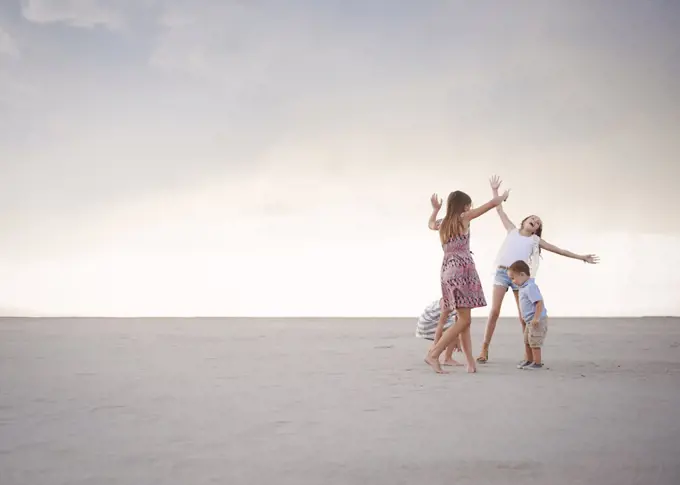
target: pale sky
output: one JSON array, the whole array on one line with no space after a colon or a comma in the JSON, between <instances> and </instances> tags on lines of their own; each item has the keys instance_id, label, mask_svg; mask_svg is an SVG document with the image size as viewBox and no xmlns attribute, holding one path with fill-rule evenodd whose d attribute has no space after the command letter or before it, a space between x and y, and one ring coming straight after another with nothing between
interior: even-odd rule
<instances>
[{"instance_id":1,"label":"pale sky","mask_svg":"<svg viewBox=\"0 0 680 485\"><path fill-rule=\"evenodd\" d=\"M277 0L5 0L0 5L0 313L18 315L416 316L440 294L441 249L437 234L426 229L430 194L464 189L478 205L490 198L487 177L498 172L512 192L505 209L516 222L530 213L543 217L545 240L575 252L600 254L598 267L546 253L537 278L552 316L680 315L680 221L677 198L680 169L680 2L613 0L404 0ZM493 261L505 234L494 212L472 223L472 248L490 301ZM507 297L502 314L515 316L514 302ZM474 316L486 316L488 308L473 311Z\"/></svg>"}]
</instances>

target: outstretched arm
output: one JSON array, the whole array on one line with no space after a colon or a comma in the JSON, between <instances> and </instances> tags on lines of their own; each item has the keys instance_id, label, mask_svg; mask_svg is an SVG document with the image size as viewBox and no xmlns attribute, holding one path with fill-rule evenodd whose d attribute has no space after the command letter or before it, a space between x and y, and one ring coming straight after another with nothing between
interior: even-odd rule
<instances>
[{"instance_id":1,"label":"outstretched arm","mask_svg":"<svg viewBox=\"0 0 680 485\"><path fill-rule=\"evenodd\" d=\"M429 219L428 224L428 228L434 231L438 231L440 227L440 222L437 218L439 211L440 210L434 209Z\"/></svg>"},{"instance_id":2,"label":"outstretched arm","mask_svg":"<svg viewBox=\"0 0 680 485\"><path fill-rule=\"evenodd\" d=\"M436 220L442 205L442 200L435 194L431 195L431 204L433 209L430 217L428 223L428 228L435 231L438 231L440 226L440 221Z\"/></svg>"},{"instance_id":3,"label":"outstretched arm","mask_svg":"<svg viewBox=\"0 0 680 485\"><path fill-rule=\"evenodd\" d=\"M502 195L495 197L486 203L479 207L469 210L462 215L469 221L479 217L487 212L493 208L499 206L509 195L509 191L505 191Z\"/></svg>"},{"instance_id":4,"label":"outstretched arm","mask_svg":"<svg viewBox=\"0 0 680 485\"><path fill-rule=\"evenodd\" d=\"M516 228L516 227L504 211L503 206L502 204L498 206L497 205L496 210L505 228L508 232Z\"/></svg>"},{"instance_id":5,"label":"outstretched arm","mask_svg":"<svg viewBox=\"0 0 680 485\"><path fill-rule=\"evenodd\" d=\"M516 228L513 222L509 218L505 212L504 212L502 204L496 207L497 212L505 228L508 232ZM502 181L497 175L493 175L489 181L492 189L492 193L494 198L499 196L499 189L501 185Z\"/></svg>"},{"instance_id":6,"label":"outstretched arm","mask_svg":"<svg viewBox=\"0 0 680 485\"><path fill-rule=\"evenodd\" d=\"M576 254L567 250L563 249L553 245L542 239L541 239L539 243L540 248L541 248L559 255L573 259L575 259L591 264L597 264L599 261L599 257L593 254L581 255Z\"/></svg>"}]
</instances>

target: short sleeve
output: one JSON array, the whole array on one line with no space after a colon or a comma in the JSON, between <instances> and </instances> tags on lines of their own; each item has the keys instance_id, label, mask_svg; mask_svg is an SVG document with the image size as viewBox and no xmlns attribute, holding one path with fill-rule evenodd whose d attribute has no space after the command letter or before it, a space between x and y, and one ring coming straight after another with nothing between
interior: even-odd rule
<instances>
[{"instance_id":1,"label":"short sleeve","mask_svg":"<svg viewBox=\"0 0 680 485\"><path fill-rule=\"evenodd\" d=\"M527 287L527 292L526 292L529 299L532 303L536 303L543 300L542 294L541 294L540 290L536 284L529 284Z\"/></svg>"}]
</instances>

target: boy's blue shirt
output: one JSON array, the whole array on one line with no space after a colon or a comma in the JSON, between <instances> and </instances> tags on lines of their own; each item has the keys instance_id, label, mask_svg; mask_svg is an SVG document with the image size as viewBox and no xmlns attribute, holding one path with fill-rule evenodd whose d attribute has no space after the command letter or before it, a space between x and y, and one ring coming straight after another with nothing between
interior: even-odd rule
<instances>
[{"instance_id":1,"label":"boy's blue shirt","mask_svg":"<svg viewBox=\"0 0 680 485\"><path fill-rule=\"evenodd\" d=\"M527 323L531 322L534 318L536 307L536 303L543 300L540 290L533 279L528 279L523 285L519 287L519 298L520 310L524 320ZM540 318L543 318L547 316L547 309L544 304Z\"/></svg>"}]
</instances>

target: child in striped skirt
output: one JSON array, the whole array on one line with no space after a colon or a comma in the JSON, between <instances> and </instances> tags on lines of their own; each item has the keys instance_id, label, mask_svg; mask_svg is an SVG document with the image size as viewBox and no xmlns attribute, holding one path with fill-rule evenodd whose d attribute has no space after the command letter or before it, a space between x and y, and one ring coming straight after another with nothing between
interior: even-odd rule
<instances>
[{"instance_id":1,"label":"child in striped skirt","mask_svg":"<svg viewBox=\"0 0 680 485\"><path fill-rule=\"evenodd\" d=\"M429 340L434 342L436 329L441 313L441 300L436 300L427 306L418 319L415 335L418 338ZM458 339L446 348L443 365L451 366L458 366L462 365L453 359L453 352L461 352L460 343ZM444 326L444 330L448 329L455 321L457 312L453 311Z\"/></svg>"}]
</instances>

